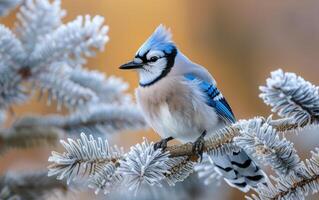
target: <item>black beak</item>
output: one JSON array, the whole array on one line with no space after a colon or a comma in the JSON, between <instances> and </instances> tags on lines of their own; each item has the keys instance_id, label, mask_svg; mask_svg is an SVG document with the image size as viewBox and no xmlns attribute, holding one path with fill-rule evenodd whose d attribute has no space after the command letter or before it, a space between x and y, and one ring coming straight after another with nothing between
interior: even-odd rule
<instances>
[{"instance_id":1,"label":"black beak","mask_svg":"<svg viewBox=\"0 0 319 200\"><path fill-rule=\"evenodd\" d=\"M135 63L134 61L130 61L132 62L129 62L120 66L119 69L127 70L130 69L137 69L142 67L143 66L142 63Z\"/></svg>"}]
</instances>

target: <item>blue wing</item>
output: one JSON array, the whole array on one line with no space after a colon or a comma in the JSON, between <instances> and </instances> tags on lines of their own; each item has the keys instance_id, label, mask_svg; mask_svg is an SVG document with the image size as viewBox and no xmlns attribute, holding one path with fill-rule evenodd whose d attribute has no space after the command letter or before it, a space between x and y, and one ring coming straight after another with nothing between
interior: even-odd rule
<instances>
[{"instance_id":1,"label":"blue wing","mask_svg":"<svg viewBox=\"0 0 319 200\"><path fill-rule=\"evenodd\" d=\"M202 80L194 75L192 74L186 74L185 77L187 81L199 80L199 86L202 91L206 94L207 100L207 104L215 109L215 110L221 119L222 119L227 123L234 123L236 120L230 106L229 105L225 99L221 94L215 85Z\"/></svg>"}]
</instances>

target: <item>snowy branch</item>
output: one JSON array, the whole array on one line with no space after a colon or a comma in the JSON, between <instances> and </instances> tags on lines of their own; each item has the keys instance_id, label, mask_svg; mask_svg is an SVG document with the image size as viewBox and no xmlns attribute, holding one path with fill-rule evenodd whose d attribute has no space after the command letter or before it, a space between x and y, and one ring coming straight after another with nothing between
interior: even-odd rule
<instances>
[{"instance_id":1,"label":"snowy branch","mask_svg":"<svg viewBox=\"0 0 319 200\"><path fill-rule=\"evenodd\" d=\"M247 199L255 200L268 199L266 200L293 199L302 199L310 193L317 193L319 189L319 149L316 149L316 152L312 152L312 157L308 160L307 158L306 162L300 170L296 173L291 174L287 176L281 176L274 178L276 185L260 186L257 191L259 195L259 197L255 195Z\"/></svg>"},{"instance_id":2,"label":"snowy branch","mask_svg":"<svg viewBox=\"0 0 319 200\"><path fill-rule=\"evenodd\" d=\"M225 154L239 147L233 146L233 140L237 137L242 135L246 131L242 129L252 123L264 124L267 121L263 118L255 118L255 119L239 121L240 122L236 123L229 127L226 127L214 133L212 137L206 139L204 147L204 152L207 152L212 155ZM193 156L193 144L188 143L178 146L171 146L167 147L167 151L169 151L172 157L181 156ZM267 120L268 127L272 127L277 130L283 131L292 130L292 126L297 128L296 124L291 123L287 125L286 120ZM278 136L277 134L272 134L270 138L274 138ZM236 145L240 145L240 139L237 139ZM253 131L249 133L256 135L255 134L257 133ZM257 148L258 144L255 144L256 149ZM277 123L281 121L283 123Z\"/></svg>"},{"instance_id":3,"label":"snowy branch","mask_svg":"<svg viewBox=\"0 0 319 200\"><path fill-rule=\"evenodd\" d=\"M0 154L11 148L25 148L39 146L44 146L48 145L52 146L57 144L58 140L62 137L63 133L62 131L53 127L38 127L34 126L36 127L22 128L11 128L7 130L6 129L0 130Z\"/></svg>"},{"instance_id":4,"label":"snowy branch","mask_svg":"<svg viewBox=\"0 0 319 200\"><path fill-rule=\"evenodd\" d=\"M319 118L319 99L318 88L302 78L293 73L285 73L281 70L278 70L271 73L271 77L267 79L267 85L260 87L261 92L260 96L266 104L271 106L273 112L277 112L279 116L289 118L300 126L304 126L308 124L317 123Z\"/></svg>"},{"instance_id":5,"label":"snowy branch","mask_svg":"<svg viewBox=\"0 0 319 200\"><path fill-rule=\"evenodd\" d=\"M82 69L77 68L71 71L70 72L70 80L82 86L83 87L88 88L95 92L96 94L103 103L119 103L117 104L129 103L131 99L130 96L124 93L128 88L128 84L124 82L119 78L112 76L111 76L107 78L102 74L96 71L90 71L83 69Z\"/></svg>"},{"instance_id":6,"label":"snowy branch","mask_svg":"<svg viewBox=\"0 0 319 200\"><path fill-rule=\"evenodd\" d=\"M52 34L46 35L42 43L37 45L35 49L31 55L31 65L34 63L44 63L49 64L53 62L59 62L63 61L67 63L71 66L75 66L87 63L86 62L85 58L82 56L91 57L95 55L94 50L102 51L106 42L108 41L107 33L108 31L108 27L103 25L104 18L100 16L96 16L92 18L88 15L84 16L79 16L73 21L61 26L55 31Z\"/></svg>"},{"instance_id":7,"label":"snowy branch","mask_svg":"<svg viewBox=\"0 0 319 200\"><path fill-rule=\"evenodd\" d=\"M20 11L17 15L18 22L16 24L16 31L27 52L32 52L36 44L40 42L43 37L53 31L57 28L62 24L62 19L67 13L63 10L62 10L60 6L61 4L60 0L56 0L51 3L45 0L25 0L23 5L20 7Z\"/></svg>"},{"instance_id":8,"label":"snowy branch","mask_svg":"<svg viewBox=\"0 0 319 200\"><path fill-rule=\"evenodd\" d=\"M243 149L248 153L259 160L263 161L265 164L269 165L279 174L286 175L292 171L298 170L301 166L300 159L296 151L293 146L293 144L284 138L280 139L275 128L268 124L269 119L265 122L260 118L248 120L249 121L243 120L239 122L240 130L241 134L234 139L235 143Z\"/></svg>"},{"instance_id":9,"label":"snowy branch","mask_svg":"<svg viewBox=\"0 0 319 200\"><path fill-rule=\"evenodd\" d=\"M60 141L67 151L63 154L52 151L52 155L48 160L53 163L49 167L49 176L57 175L58 179L66 178L68 184L80 174L83 175L87 174L92 176L90 187L97 191L104 190L104 193L109 193L111 188L117 185L127 185L130 190L137 192L141 185L146 183L150 185L161 185L161 180L166 180L168 184L173 185L179 181L183 181L193 170L193 162L186 157L170 158L169 151L162 152L161 149L154 150L154 143L149 143L146 139L140 144L133 146L128 154L124 154L123 149L116 147L110 147L106 139L104 142L101 138L96 139L92 136L87 137L83 132L80 140L68 139L68 142Z\"/></svg>"},{"instance_id":10,"label":"snowy branch","mask_svg":"<svg viewBox=\"0 0 319 200\"><path fill-rule=\"evenodd\" d=\"M90 102L90 103L97 102L97 97L95 93L89 89L83 87L73 82L67 78L64 78L65 74L39 74L36 79L35 83L41 90L42 96L47 90L48 96L48 104L50 105L54 99L57 103L57 107L59 111L62 107L62 103L68 107L71 108L75 106L84 106L85 103Z\"/></svg>"},{"instance_id":11,"label":"snowy branch","mask_svg":"<svg viewBox=\"0 0 319 200\"><path fill-rule=\"evenodd\" d=\"M57 181L58 180L48 177L46 172L29 173L19 174L10 172L0 178L0 195L1 199L30 199L38 200L42 199L46 196L52 194L53 191L67 192L69 189L65 182Z\"/></svg>"},{"instance_id":12,"label":"snowy branch","mask_svg":"<svg viewBox=\"0 0 319 200\"><path fill-rule=\"evenodd\" d=\"M68 184L72 181L76 175L81 174L94 174L97 166L110 163L118 163L123 156L123 149L115 147L110 147L106 139L104 142L100 137L96 140L91 136L87 137L85 134L81 134L81 139L79 140L68 139L68 143L62 140L61 143L68 152L61 154L57 152L52 152L52 157L49 157L49 162L53 162L49 167L49 176L57 175L59 180L66 178Z\"/></svg>"},{"instance_id":13,"label":"snowy branch","mask_svg":"<svg viewBox=\"0 0 319 200\"><path fill-rule=\"evenodd\" d=\"M60 141L67 151L62 154L53 151L49 161L53 163L49 167L49 175L57 175L58 179L66 178L69 184L75 178L77 174L89 174L93 176L91 187L97 191L104 190L104 193L109 193L112 187L116 185L126 185L136 193L142 184L157 185L161 185L164 180L170 185L174 185L177 181L182 181L190 175L194 169L194 165L198 158L194 153L192 143L172 146L168 146L164 151L159 150L154 150L154 144L148 142L145 138L143 143L133 146L129 152L125 154L117 148L111 148L106 139L104 142L100 137L96 140L93 136L87 137L83 132L80 140L68 139L68 142ZM272 119L255 118L255 119L244 121L244 120L222 129L209 138L205 140L204 151L210 155L224 155L238 149L240 145L251 149L249 152L268 163L275 162L279 163L271 166L280 174L287 173L291 170L299 169L301 165L293 147L284 139L280 141L274 129L268 123ZM250 137L257 138L261 138L255 141L250 142ZM278 148L275 146L278 142ZM283 145L286 145L284 150Z\"/></svg>"},{"instance_id":14,"label":"snowy branch","mask_svg":"<svg viewBox=\"0 0 319 200\"><path fill-rule=\"evenodd\" d=\"M13 125L13 127L23 129L21 128L38 127L53 127L61 129L67 133L72 134L78 134L84 132L96 135L105 136L110 135L114 133L129 130L138 130L146 128L146 124L143 117L135 105L118 106L108 105L100 105L98 104L85 110L80 110L65 116L60 115L36 116L30 116L24 117L16 121Z\"/></svg>"},{"instance_id":15,"label":"snowy branch","mask_svg":"<svg viewBox=\"0 0 319 200\"><path fill-rule=\"evenodd\" d=\"M92 17L88 15L78 17L74 20L64 25L61 20L65 16L66 12L60 8L61 4L60 0L26 0L24 4L21 6L17 15L18 21L16 24L16 36L11 30L0 24L0 71L3 75L0 79L0 108L6 108L13 104L24 102L32 90L36 89L40 89L42 93L47 91L49 97L48 101L56 100L59 106L64 105L69 108L77 108L90 103L119 101L128 97L122 93L127 86L125 83L113 78L108 79L97 72L91 72L82 68L82 65L86 63L86 58L94 56L96 51L102 51L108 39L107 33L109 28L104 25L104 21L103 17L99 16ZM33 88L23 86L33 84ZM110 92L109 95L101 92ZM119 93L123 94L123 98L120 97ZM109 87L114 87L113 91Z\"/></svg>"}]
</instances>

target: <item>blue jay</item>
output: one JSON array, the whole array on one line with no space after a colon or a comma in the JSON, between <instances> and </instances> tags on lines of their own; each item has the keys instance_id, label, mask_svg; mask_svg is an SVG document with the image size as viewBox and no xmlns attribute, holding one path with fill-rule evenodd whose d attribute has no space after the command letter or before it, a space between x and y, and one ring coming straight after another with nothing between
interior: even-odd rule
<instances>
[{"instance_id":1,"label":"blue jay","mask_svg":"<svg viewBox=\"0 0 319 200\"><path fill-rule=\"evenodd\" d=\"M120 69L133 69L137 71L139 75L139 86L136 90L136 99L148 124L164 139L160 142L156 144L156 148L165 148L169 140L176 139L183 143L190 142L194 142L194 151L200 155L202 154L204 138L206 134L212 134L217 130L236 121L233 113L229 105L219 90L217 89L215 80L205 68L189 60L182 52L178 50L171 38L171 33L161 24L138 50L133 61L127 63L121 66ZM252 187L256 187L258 183L265 183L265 176L263 172L249 157L243 150L228 155L216 156L212 157L216 169L221 173L228 184L241 190L246 192Z\"/></svg>"}]
</instances>

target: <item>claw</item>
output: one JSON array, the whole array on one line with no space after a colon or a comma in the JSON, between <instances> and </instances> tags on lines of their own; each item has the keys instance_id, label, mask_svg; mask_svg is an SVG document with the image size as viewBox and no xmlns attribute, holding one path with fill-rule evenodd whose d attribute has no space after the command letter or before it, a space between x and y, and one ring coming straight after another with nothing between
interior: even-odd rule
<instances>
[{"instance_id":1,"label":"claw","mask_svg":"<svg viewBox=\"0 0 319 200\"><path fill-rule=\"evenodd\" d=\"M169 137L164 139L163 139L160 141L154 144L154 149L156 150L160 148L164 150L167 148L167 144L169 141L174 139L173 137Z\"/></svg>"},{"instance_id":2,"label":"claw","mask_svg":"<svg viewBox=\"0 0 319 200\"><path fill-rule=\"evenodd\" d=\"M194 142L193 147L193 151L195 155L196 153L197 159L197 160L200 159L200 163L202 161L202 157L204 148L204 142L205 142L204 138L206 135L206 130L202 132L201 136L199 136L197 140Z\"/></svg>"}]
</instances>

